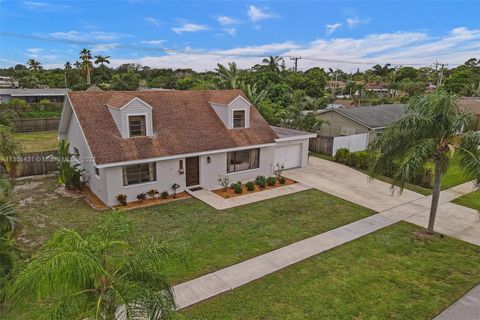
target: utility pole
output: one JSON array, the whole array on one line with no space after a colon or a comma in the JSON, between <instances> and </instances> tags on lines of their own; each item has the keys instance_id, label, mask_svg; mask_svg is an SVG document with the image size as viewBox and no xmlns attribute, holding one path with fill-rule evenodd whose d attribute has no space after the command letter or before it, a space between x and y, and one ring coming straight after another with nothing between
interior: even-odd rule
<instances>
[{"instance_id":1,"label":"utility pole","mask_svg":"<svg viewBox=\"0 0 480 320\"><path fill-rule=\"evenodd\" d=\"M298 60L303 58L299 57L290 57L290 60L294 60L294 72L297 72Z\"/></svg>"},{"instance_id":2,"label":"utility pole","mask_svg":"<svg viewBox=\"0 0 480 320\"><path fill-rule=\"evenodd\" d=\"M438 68L438 66L440 66L440 70L439 70L437 78L437 89L441 86L443 79L443 71L445 66L448 66L448 64L438 63L440 62L436 61L434 63L436 72Z\"/></svg>"}]
</instances>

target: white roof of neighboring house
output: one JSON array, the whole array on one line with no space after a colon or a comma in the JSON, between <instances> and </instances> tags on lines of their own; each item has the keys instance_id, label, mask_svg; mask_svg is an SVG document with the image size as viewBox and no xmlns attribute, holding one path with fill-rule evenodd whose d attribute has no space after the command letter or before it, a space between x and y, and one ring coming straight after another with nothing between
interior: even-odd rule
<instances>
[{"instance_id":1,"label":"white roof of neighboring house","mask_svg":"<svg viewBox=\"0 0 480 320\"><path fill-rule=\"evenodd\" d=\"M0 89L0 95L21 96L63 96L67 94L68 93L68 89L58 88L54 88L52 89Z\"/></svg>"}]
</instances>

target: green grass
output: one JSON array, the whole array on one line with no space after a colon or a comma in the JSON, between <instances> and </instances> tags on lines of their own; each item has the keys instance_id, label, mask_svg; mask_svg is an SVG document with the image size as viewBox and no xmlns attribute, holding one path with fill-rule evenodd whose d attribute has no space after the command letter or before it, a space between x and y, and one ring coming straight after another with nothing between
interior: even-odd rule
<instances>
[{"instance_id":1,"label":"green grass","mask_svg":"<svg viewBox=\"0 0 480 320\"><path fill-rule=\"evenodd\" d=\"M462 196L452 201L454 203L474 209L480 211L480 191L475 191L477 192L472 192Z\"/></svg>"},{"instance_id":2,"label":"green grass","mask_svg":"<svg viewBox=\"0 0 480 320\"><path fill-rule=\"evenodd\" d=\"M436 236L430 239L421 236L424 229L405 222L401 222L321 254L229 292L189 308L183 312L188 319L387 319L431 319L480 282L480 248L451 238Z\"/></svg>"},{"instance_id":3,"label":"green grass","mask_svg":"<svg viewBox=\"0 0 480 320\"><path fill-rule=\"evenodd\" d=\"M188 268L174 266L165 272L173 282L180 282L244 260L249 258L371 215L373 211L316 190L307 191L222 211L218 211L195 199L187 199L142 209L127 211L127 216L132 222L137 234L170 241L174 247L187 245L190 264ZM24 229L22 236L17 241L21 253L27 258L36 251L60 227L75 228L83 233L108 211L94 211L83 200L64 196L57 191L54 178L46 178L41 180L27 180L17 187L16 193L19 203L18 208Z\"/></svg>"},{"instance_id":4,"label":"green grass","mask_svg":"<svg viewBox=\"0 0 480 320\"><path fill-rule=\"evenodd\" d=\"M58 142L57 137L57 131L40 131L42 132L24 133L19 133L15 134L15 138L20 142L23 148L23 152L27 152L28 153L32 152L36 152L56 150Z\"/></svg>"}]
</instances>

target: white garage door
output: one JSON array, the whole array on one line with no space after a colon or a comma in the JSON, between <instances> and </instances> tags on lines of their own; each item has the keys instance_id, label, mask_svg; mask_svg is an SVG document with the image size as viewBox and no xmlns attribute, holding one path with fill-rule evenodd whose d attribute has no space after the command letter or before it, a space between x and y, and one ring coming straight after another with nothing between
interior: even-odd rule
<instances>
[{"instance_id":1,"label":"white garage door","mask_svg":"<svg viewBox=\"0 0 480 320\"><path fill-rule=\"evenodd\" d=\"M278 163L283 163L286 169L293 168L301 166L301 156L302 144L292 144L294 145L279 146L275 147L274 153L275 165Z\"/></svg>"}]
</instances>

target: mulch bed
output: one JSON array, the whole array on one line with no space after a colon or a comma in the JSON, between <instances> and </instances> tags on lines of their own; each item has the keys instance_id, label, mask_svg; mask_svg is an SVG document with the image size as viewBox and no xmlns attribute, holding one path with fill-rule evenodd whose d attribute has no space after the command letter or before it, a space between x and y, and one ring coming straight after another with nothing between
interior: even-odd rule
<instances>
[{"instance_id":1,"label":"mulch bed","mask_svg":"<svg viewBox=\"0 0 480 320\"><path fill-rule=\"evenodd\" d=\"M168 198L164 199L159 198L159 197L147 199L142 201L136 201L128 203L127 204L126 206L118 205L114 206L115 209L128 210L146 207L161 204L192 197L188 194L189 193L183 192L177 194L175 198L171 195L170 194Z\"/></svg>"},{"instance_id":2,"label":"mulch bed","mask_svg":"<svg viewBox=\"0 0 480 320\"><path fill-rule=\"evenodd\" d=\"M83 195L85 200L93 209L98 210L103 210L108 209L108 206L102 201L93 193L89 187L85 186L83 186L81 191Z\"/></svg>"},{"instance_id":3,"label":"mulch bed","mask_svg":"<svg viewBox=\"0 0 480 320\"><path fill-rule=\"evenodd\" d=\"M254 193L277 188L290 185L297 183L297 182L291 179L287 178L285 178L285 184L280 184L277 180L275 185L273 186L268 186L267 184L266 188L262 189L257 185L255 183L255 187L254 191L248 191L246 186L243 183L242 186L243 192L239 194L235 193L233 189L231 187L227 188L227 190L222 189L212 190L214 193L224 198L231 198L240 196Z\"/></svg>"}]
</instances>

